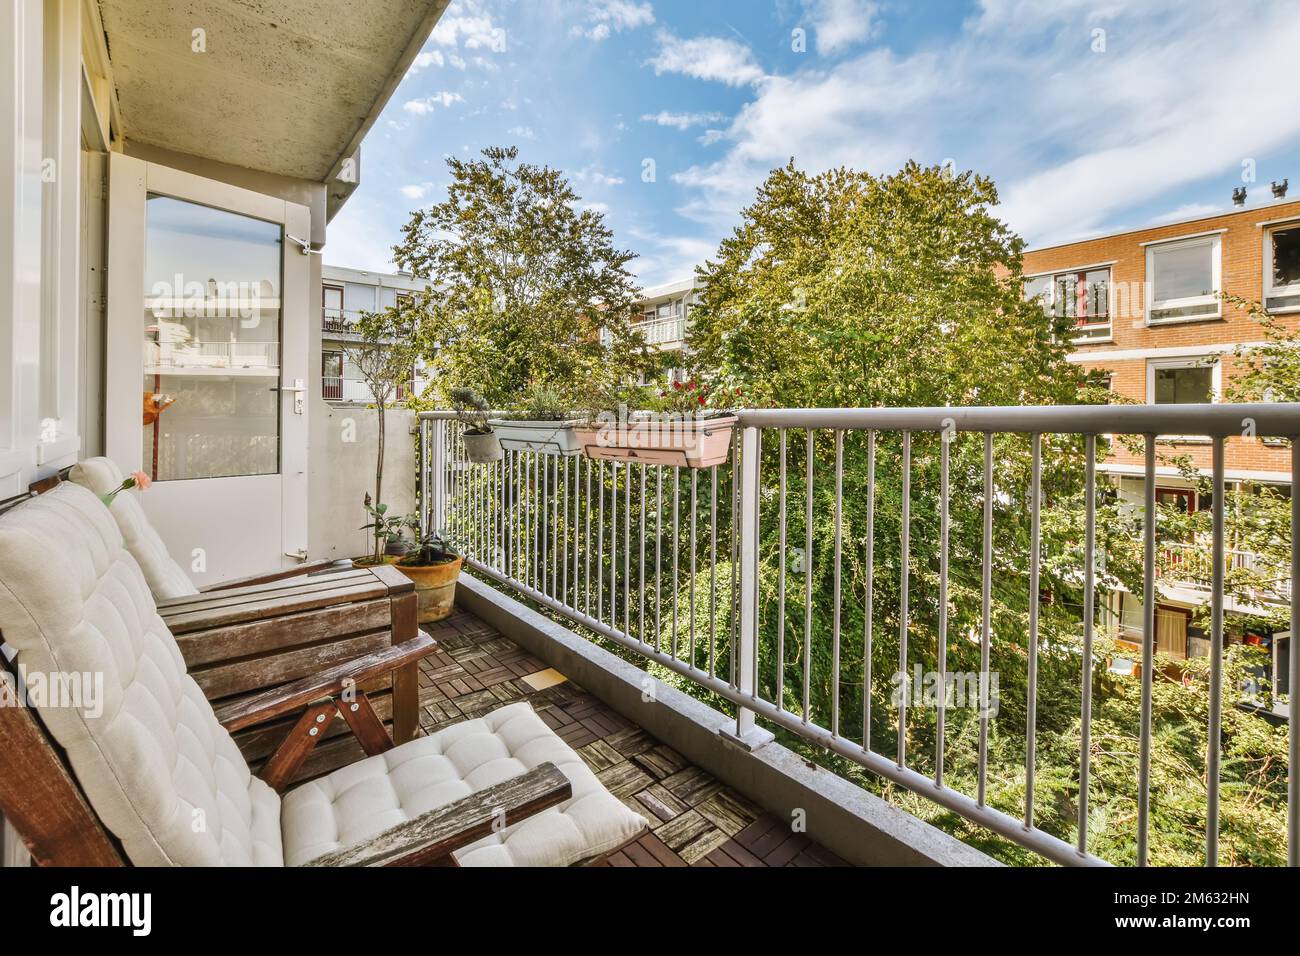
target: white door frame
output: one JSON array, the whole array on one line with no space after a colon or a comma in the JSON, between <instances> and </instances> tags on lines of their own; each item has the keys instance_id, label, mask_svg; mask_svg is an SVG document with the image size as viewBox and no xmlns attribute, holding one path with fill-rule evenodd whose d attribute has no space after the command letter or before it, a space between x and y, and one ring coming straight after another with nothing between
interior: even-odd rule
<instances>
[{"instance_id":1,"label":"white door frame","mask_svg":"<svg viewBox=\"0 0 1300 956\"><path fill-rule=\"evenodd\" d=\"M309 382L310 271L308 257L291 241L282 242L280 362L280 474L266 477L194 479L195 493L196 520L202 522L204 532L227 553L245 539L250 545L245 564L233 566L230 559L196 562L193 544L179 529L157 528L173 555L201 583L295 564L305 556L308 540L308 416L311 405L305 392L291 392L290 386ZM143 469L140 399L144 369L142 330L146 197L151 194L162 194L282 225L285 235L310 236L309 207L118 153L110 155L105 366L105 453L125 472ZM252 540L266 540L269 512L245 498L254 486L271 494L273 482L277 487L281 532L275 558ZM140 499L148 512L153 488Z\"/></svg>"}]
</instances>

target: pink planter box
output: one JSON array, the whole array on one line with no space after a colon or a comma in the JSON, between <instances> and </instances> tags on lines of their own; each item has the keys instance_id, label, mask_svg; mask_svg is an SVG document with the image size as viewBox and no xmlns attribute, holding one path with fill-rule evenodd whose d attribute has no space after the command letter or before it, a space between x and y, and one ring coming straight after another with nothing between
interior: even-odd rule
<instances>
[{"instance_id":1,"label":"pink planter box","mask_svg":"<svg viewBox=\"0 0 1300 956\"><path fill-rule=\"evenodd\" d=\"M693 468L705 468L725 463L728 457L733 429L737 421L734 414L712 418L667 421L653 420L583 424L576 427L576 440L588 457L599 460L611 460Z\"/></svg>"}]
</instances>

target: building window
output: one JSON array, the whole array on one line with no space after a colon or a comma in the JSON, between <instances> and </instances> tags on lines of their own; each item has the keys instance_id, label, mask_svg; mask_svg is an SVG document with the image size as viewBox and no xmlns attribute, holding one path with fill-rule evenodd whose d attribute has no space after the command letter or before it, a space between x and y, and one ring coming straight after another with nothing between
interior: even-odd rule
<instances>
[{"instance_id":1,"label":"building window","mask_svg":"<svg viewBox=\"0 0 1300 956\"><path fill-rule=\"evenodd\" d=\"M1147 246L1147 324L1183 322L1219 318L1221 314L1219 295L1221 288L1221 241L1218 235Z\"/></svg>"},{"instance_id":2,"label":"building window","mask_svg":"<svg viewBox=\"0 0 1300 956\"><path fill-rule=\"evenodd\" d=\"M1177 364L1153 363L1150 372L1149 390L1152 404L1207 404L1215 401L1217 364L1212 366L1196 363Z\"/></svg>"},{"instance_id":3,"label":"building window","mask_svg":"<svg viewBox=\"0 0 1300 956\"><path fill-rule=\"evenodd\" d=\"M322 285L322 308L323 330L328 331L342 331L346 328L343 313L343 288L338 286Z\"/></svg>"},{"instance_id":4,"label":"building window","mask_svg":"<svg viewBox=\"0 0 1300 956\"><path fill-rule=\"evenodd\" d=\"M1300 222L1265 232L1264 266L1265 307L1271 311L1287 311L1300 310Z\"/></svg>"},{"instance_id":5,"label":"building window","mask_svg":"<svg viewBox=\"0 0 1300 956\"><path fill-rule=\"evenodd\" d=\"M343 396L343 371L344 359L342 351L322 351L322 397L326 400L341 400Z\"/></svg>"},{"instance_id":6,"label":"building window","mask_svg":"<svg viewBox=\"0 0 1300 956\"><path fill-rule=\"evenodd\" d=\"M1105 267L1075 270L1047 275L1034 276L1025 280L1024 291L1025 299L1040 301L1045 312L1056 317L1071 320L1074 327L1074 341L1079 342L1107 340L1111 337L1110 268Z\"/></svg>"}]
</instances>

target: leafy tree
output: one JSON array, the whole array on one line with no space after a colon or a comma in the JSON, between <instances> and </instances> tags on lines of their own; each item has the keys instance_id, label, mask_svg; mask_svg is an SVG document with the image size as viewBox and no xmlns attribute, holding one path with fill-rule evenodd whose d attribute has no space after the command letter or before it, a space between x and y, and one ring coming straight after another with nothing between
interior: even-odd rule
<instances>
[{"instance_id":1,"label":"leafy tree","mask_svg":"<svg viewBox=\"0 0 1300 956\"><path fill-rule=\"evenodd\" d=\"M627 267L634 254L618 249L600 211L581 208L580 198L560 171L519 161L516 147L485 148L480 160L447 159L452 180L445 201L412 212L393 257L400 266L432 281L432 290L421 298L425 316L414 333L443 393L453 386L471 387L495 407L506 407L530 382L545 382L571 394L596 381L620 381L651 367L652 357L630 322L638 290Z\"/></svg>"}]
</instances>

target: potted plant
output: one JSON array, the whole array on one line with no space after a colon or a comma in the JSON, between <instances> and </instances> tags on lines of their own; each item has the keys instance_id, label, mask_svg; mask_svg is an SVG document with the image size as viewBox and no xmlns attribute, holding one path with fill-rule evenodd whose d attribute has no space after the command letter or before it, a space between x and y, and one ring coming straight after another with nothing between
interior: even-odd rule
<instances>
[{"instance_id":1,"label":"potted plant","mask_svg":"<svg viewBox=\"0 0 1300 956\"><path fill-rule=\"evenodd\" d=\"M654 396L607 394L598 397L585 422L576 428L576 438L589 458L700 468L715 466L727 460L736 416L720 403L717 395L695 381L674 383ZM628 412L639 404L644 410Z\"/></svg>"},{"instance_id":2,"label":"potted plant","mask_svg":"<svg viewBox=\"0 0 1300 956\"><path fill-rule=\"evenodd\" d=\"M462 435L465 455L472 464L487 464L500 460L502 456L501 444L487 415L487 404L476 392L468 388L458 387L451 390L450 395L458 420L465 426Z\"/></svg>"},{"instance_id":3,"label":"potted plant","mask_svg":"<svg viewBox=\"0 0 1300 956\"><path fill-rule=\"evenodd\" d=\"M360 530L371 530L373 534L373 546L371 554L354 559L354 565L365 566L392 563L407 553L410 547L403 534L404 529L418 526L418 522L411 516L389 513L388 505L382 503L374 504L368 492L363 499L363 506L370 519Z\"/></svg>"},{"instance_id":4,"label":"potted plant","mask_svg":"<svg viewBox=\"0 0 1300 956\"><path fill-rule=\"evenodd\" d=\"M464 559L454 552L441 533L430 532L406 552L405 556L396 561L394 566L413 581L417 596L417 618L420 623L436 622L447 618L453 610L456 584Z\"/></svg>"},{"instance_id":5,"label":"potted plant","mask_svg":"<svg viewBox=\"0 0 1300 956\"><path fill-rule=\"evenodd\" d=\"M575 455L581 450L576 438L575 428L581 419L572 414L572 404L557 388L544 383L536 382L531 384L521 398L522 411L507 414L490 422L499 434L501 443L504 448L516 451L530 451L548 454Z\"/></svg>"}]
</instances>

